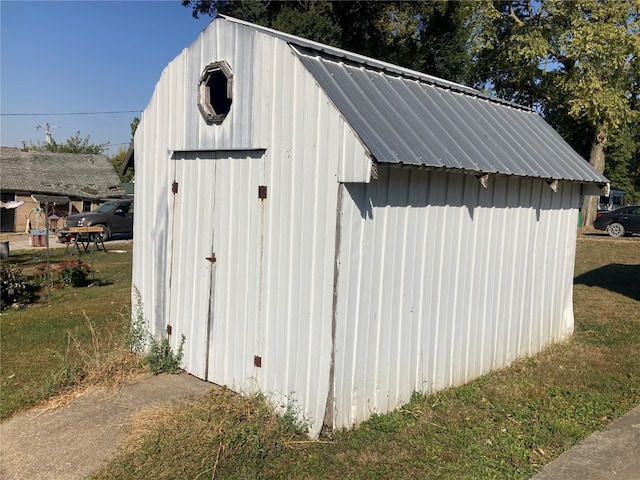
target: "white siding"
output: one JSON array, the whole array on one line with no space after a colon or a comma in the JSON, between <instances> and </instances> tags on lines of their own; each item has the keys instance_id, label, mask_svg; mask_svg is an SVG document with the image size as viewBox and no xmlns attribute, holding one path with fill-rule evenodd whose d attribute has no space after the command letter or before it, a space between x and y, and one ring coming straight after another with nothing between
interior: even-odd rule
<instances>
[{"instance_id":1,"label":"white siding","mask_svg":"<svg viewBox=\"0 0 640 480\"><path fill-rule=\"evenodd\" d=\"M285 42L229 22L214 22L164 70L136 134L136 206L133 284L141 293L145 316L157 338L165 334L167 324L172 326L171 343L176 348L183 333L186 337L184 367L194 375L244 391L259 389L275 395L274 404L290 397L312 423L312 434L320 430L329 388L336 214L339 178L369 179L370 160L363 146ZM197 108L196 86L202 69L211 62L226 59L235 74L231 112L220 126L206 125ZM268 197L264 202L258 199L257 185L267 185ZM262 358L262 368L254 368L254 355ZM178 184L178 194L170 193L174 179ZM351 172L345 165L351 162L360 166ZM211 335L207 363L207 330ZM216 254L215 265L204 259ZM257 151L263 152L259 159L252 158Z\"/></svg>"},{"instance_id":2,"label":"white siding","mask_svg":"<svg viewBox=\"0 0 640 480\"><path fill-rule=\"evenodd\" d=\"M408 401L413 391L429 392L460 384L494 368L505 366L518 357L534 353L546 344L573 333L572 280L579 185L564 182L555 194L544 181L504 177L492 178L488 189L482 188L474 176L383 167L378 180L368 184L348 184L342 208L339 273L339 300L337 308L335 426L350 426L367 418L371 412L386 412Z\"/></svg>"}]
</instances>

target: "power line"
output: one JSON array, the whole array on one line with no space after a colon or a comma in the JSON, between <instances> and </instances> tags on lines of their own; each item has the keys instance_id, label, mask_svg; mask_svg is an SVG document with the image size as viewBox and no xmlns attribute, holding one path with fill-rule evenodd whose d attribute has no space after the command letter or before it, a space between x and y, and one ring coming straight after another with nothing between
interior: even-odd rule
<instances>
[{"instance_id":1,"label":"power line","mask_svg":"<svg viewBox=\"0 0 640 480\"><path fill-rule=\"evenodd\" d=\"M108 115L112 114L135 113L139 113L143 110L124 110L122 111L113 111L91 112L76 112L54 113L0 113L1 116L65 116L88 115Z\"/></svg>"}]
</instances>

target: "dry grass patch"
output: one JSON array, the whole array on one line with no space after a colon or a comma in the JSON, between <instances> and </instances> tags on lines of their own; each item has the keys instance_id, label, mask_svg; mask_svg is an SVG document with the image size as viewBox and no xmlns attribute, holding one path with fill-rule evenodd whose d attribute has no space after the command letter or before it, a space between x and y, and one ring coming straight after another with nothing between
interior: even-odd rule
<instances>
[{"instance_id":1,"label":"dry grass patch","mask_svg":"<svg viewBox=\"0 0 640 480\"><path fill-rule=\"evenodd\" d=\"M270 458L277 457L289 450L294 450L287 443L308 441L293 416L278 416L262 395L241 396L223 388L215 388L207 399L187 407L157 408L136 417L132 435L123 447L120 456L107 467L93 477L97 479L200 478L266 478L289 478L287 466L277 462L268 462Z\"/></svg>"}]
</instances>

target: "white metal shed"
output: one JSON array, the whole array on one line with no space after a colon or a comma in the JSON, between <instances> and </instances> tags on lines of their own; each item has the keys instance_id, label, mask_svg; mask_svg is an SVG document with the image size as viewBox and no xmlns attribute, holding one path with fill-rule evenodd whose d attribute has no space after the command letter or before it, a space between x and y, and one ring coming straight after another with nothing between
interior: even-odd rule
<instances>
[{"instance_id":1,"label":"white metal shed","mask_svg":"<svg viewBox=\"0 0 640 480\"><path fill-rule=\"evenodd\" d=\"M218 17L163 72L135 135L137 215L135 221L133 286L140 294L144 315L155 337L169 334L174 349L185 335L184 369L196 376L244 392L260 389L277 403L293 401L310 423L310 434L356 424L375 412L386 412L409 400L412 391L430 392L464 382L531 353L573 332L572 283L579 195L607 188L607 180L576 154L540 116L531 110L484 96L473 89L230 18Z\"/></svg>"}]
</instances>

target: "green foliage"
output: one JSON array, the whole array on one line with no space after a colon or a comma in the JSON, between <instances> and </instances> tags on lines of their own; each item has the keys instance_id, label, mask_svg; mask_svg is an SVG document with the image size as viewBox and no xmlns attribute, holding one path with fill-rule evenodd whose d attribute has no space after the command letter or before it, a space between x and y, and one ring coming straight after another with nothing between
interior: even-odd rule
<instances>
[{"instance_id":1,"label":"green foliage","mask_svg":"<svg viewBox=\"0 0 640 480\"><path fill-rule=\"evenodd\" d=\"M285 403L280 405L281 409L280 418L284 431L294 434L303 434L309 431L310 422L309 418L305 416L301 408L297 403L294 397L294 392L292 392Z\"/></svg>"},{"instance_id":2,"label":"green foliage","mask_svg":"<svg viewBox=\"0 0 640 480\"><path fill-rule=\"evenodd\" d=\"M181 3L191 9L194 17L205 15L215 16L218 12L292 34L345 49L455 81L464 81L468 79L470 56L466 45L468 38L460 2L440 2L436 1L408 2L335 2L324 0L289 2L273 2L265 0L231 1L185 0Z\"/></svg>"},{"instance_id":3,"label":"green foliage","mask_svg":"<svg viewBox=\"0 0 640 480\"><path fill-rule=\"evenodd\" d=\"M135 116L130 125L131 131L131 135L133 138L140 122L140 118Z\"/></svg>"},{"instance_id":4,"label":"green foliage","mask_svg":"<svg viewBox=\"0 0 640 480\"><path fill-rule=\"evenodd\" d=\"M123 174L125 175L121 174L123 164L126 156L127 150L125 149L120 149L116 154L112 156L110 160L113 165L115 170L119 177L122 182L131 182L134 176L134 171L130 168Z\"/></svg>"},{"instance_id":5,"label":"green foliage","mask_svg":"<svg viewBox=\"0 0 640 480\"><path fill-rule=\"evenodd\" d=\"M90 266L78 258L73 260L65 260L61 262L51 264L48 268L46 264L38 265L33 269L39 284L44 287L47 283L47 278L48 274L47 269L49 269L49 273L53 273L57 274L60 287L72 287L76 288L83 287L88 285L88 276L92 271ZM56 282L51 278L49 278L50 286L56 286Z\"/></svg>"},{"instance_id":6,"label":"green foliage","mask_svg":"<svg viewBox=\"0 0 640 480\"><path fill-rule=\"evenodd\" d=\"M467 4L467 11L475 32L472 53L476 56L477 80L481 84L492 83L498 95L529 104L537 104L544 108L565 105L570 118L586 123L607 133L611 133L626 123L637 121L637 115L628 95L633 87L633 76L629 75L631 67L640 53L640 45L637 39L640 22L638 5L634 2L586 0L581 2L567 2L559 0L538 3L514 1L500 2L478 0Z\"/></svg>"},{"instance_id":7,"label":"green foliage","mask_svg":"<svg viewBox=\"0 0 640 480\"><path fill-rule=\"evenodd\" d=\"M30 303L34 301L39 287L27 279L23 272L15 265L3 263L0 266L0 310L3 310L9 306L20 303Z\"/></svg>"},{"instance_id":8,"label":"green foliage","mask_svg":"<svg viewBox=\"0 0 640 480\"><path fill-rule=\"evenodd\" d=\"M461 83L466 83L470 81L471 69L471 57L468 47L469 35L464 16L463 2L453 1L443 2L417 2L425 4L421 13L417 18L421 21L418 26L420 43L423 49L422 57L424 62L419 70L434 76Z\"/></svg>"},{"instance_id":9,"label":"green foliage","mask_svg":"<svg viewBox=\"0 0 640 480\"><path fill-rule=\"evenodd\" d=\"M79 259L60 263L57 267L62 285L76 288L86 286L88 282L86 281L91 270L89 266L80 260Z\"/></svg>"},{"instance_id":10,"label":"green foliage","mask_svg":"<svg viewBox=\"0 0 640 480\"><path fill-rule=\"evenodd\" d=\"M636 125L619 130L615 135L612 135L605 148L608 159L604 174L610 179L612 187L621 189L625 191L625 202L632 203L640 203L640 128Z\"/></svg>"},{"instance_id":11,"label":"green foliage","mask_svg":"<svg viewBox=\"0 0 640 480\"><path fill-rule=\"evenodd\" d=\"M143 360L153 374L166 373L176 373L179 371L183 357L183 348L186 338L182 334L178 350L174 352L167 337L160 340L153 337L150 333L148 328L148 324L144 317L142 297L138 289L134 285L133 290L135 299L134 312L130 322L128 333L126 341L129 348L134 353L143 355Z\"/></svg>"},{"instance_id":12,"label":"green foliage","mask_svg":"<svg viewBox=\"0 0 640 480\"><path fill-rule=\"evenodd\" d=\"M127 345L135 354L142 354L145 350L148 344L149 336L147 326L144 317L141 294L135 285L133 289L135 300L134 312L129 327L127 338Z\"/></svg>"},{"instance_id":13,"label":"green foliage","mask_svg":"<svg viewBox=\"0 0 640 480\"><path fill-rule=\"evenodd\" d=\"M92 154L104 154L109 144L108 142L103 144L96 144L90 143L90 136L88 135L82 139L80 132L78 131L75 135L67 139L65 143L58 143L53 139L51 143L39 144L30 144L28 149L33 150L45 151L57 153Z\"/></svg>"},{"instance_id":14,"label":"green foliage","mask_svg":"<svg viewBox=\"0 0 640 480\"><path fill-rule=\"evenodd\" d=\"M149 350L144 356L144 360L153 374L166 373L176 373L179 371L183 356L183 348L185 341L185 336L182 334L180 343L176 352L174 353L168 339L164 338L159 341L155 339L151 339Z\"/></svg>"}]
</instances>

